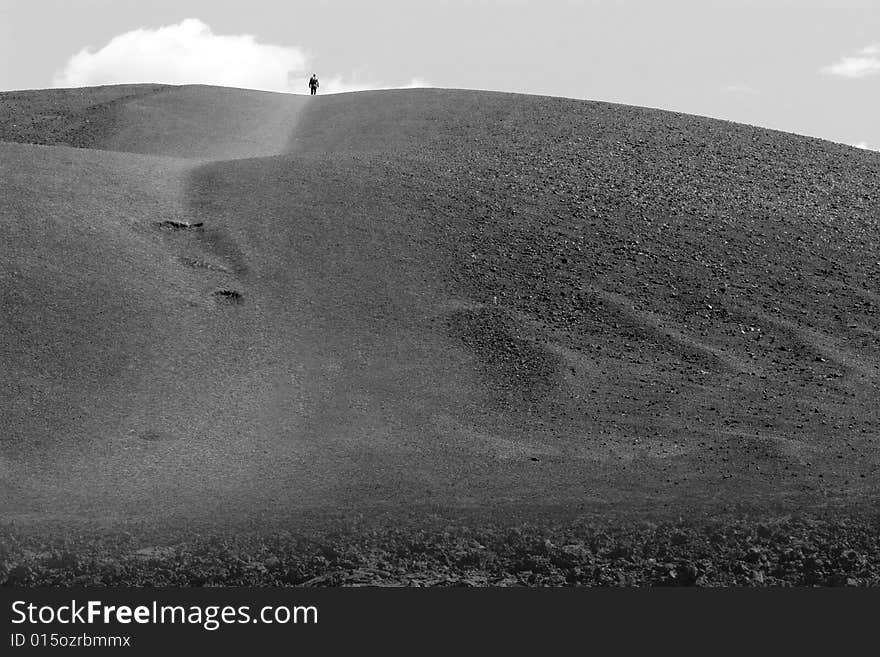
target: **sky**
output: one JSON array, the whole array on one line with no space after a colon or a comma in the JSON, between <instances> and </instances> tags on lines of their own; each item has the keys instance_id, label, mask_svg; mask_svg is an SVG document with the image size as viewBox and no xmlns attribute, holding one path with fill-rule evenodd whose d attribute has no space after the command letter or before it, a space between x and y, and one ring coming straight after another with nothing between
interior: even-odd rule
<instances>
[{"instance_id":1,"label":"sky","mask_svg":"<svg viewBox=\"0 0 880 657\"><path fill-rule=\"evenodd\" d=\"M321 79L321 93L418 86L497 90L623 103L721 118L880 150L880 0L128 0L0 0L0 91L135 82L199 83L307 94L306 80L313 71Z\"/></svg>"}]
</instances>

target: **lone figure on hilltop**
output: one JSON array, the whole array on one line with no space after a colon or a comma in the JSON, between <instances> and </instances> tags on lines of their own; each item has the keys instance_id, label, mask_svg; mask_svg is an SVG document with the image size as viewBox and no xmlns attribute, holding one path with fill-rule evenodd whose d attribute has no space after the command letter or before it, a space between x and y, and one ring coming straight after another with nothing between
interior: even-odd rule
<instances>
[{"instance_id":1,"label":"lone figure on hilltop","mask_svg":"<svg viewBox=\"0 0 880 657\"><path fill-rule=\"evenodd\" d=\"M317 75L313 73L309 81L309 87L312 95L316 95L318 87L319 87L319 83Z\"/></svg>"}]
</instances>

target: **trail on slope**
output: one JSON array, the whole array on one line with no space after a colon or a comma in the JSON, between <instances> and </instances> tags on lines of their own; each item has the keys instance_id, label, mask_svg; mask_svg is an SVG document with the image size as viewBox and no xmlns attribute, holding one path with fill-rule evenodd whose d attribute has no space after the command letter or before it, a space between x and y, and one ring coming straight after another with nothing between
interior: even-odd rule
<instances>
[{"instance_id":1,"label":"trail on slope","mask_svg":"<svg viewBox=\"0 0 880 657\"><path fill-rule=\"evenodd\" d=\"M4 507L8 513L45 515L155 513L179 507L206 513L214 494L257 487L266 469L283 467L283 445L271 452L252 438L255 434L265 440L279 431L279 404L288 415L295 410L311 355L282 354L269 335L256 297L242 298L248 306L228 302L247 266L235 257L236 246L193 218L185 200L186 186L194 171L211 157L247 157L279 151L296 119L296 99L269 99L229 91L226 101L190 107L200 89L149 89L109 99L108 104L82 110L75 121L94 128L88 150L3 144L3 224L8 240L4 255L4 393ZM195 114L205 120L203 131L190 131L186 141L173 129L196 121ZM294 368L265 371L260 359L296 364ZM117 144L130 151L163 153L154 157L111 152ZM48 135L47 141L71 136L70 129ZM294 448L288 456L295 463L302 455Z\"/></svg>"}]
</instances>

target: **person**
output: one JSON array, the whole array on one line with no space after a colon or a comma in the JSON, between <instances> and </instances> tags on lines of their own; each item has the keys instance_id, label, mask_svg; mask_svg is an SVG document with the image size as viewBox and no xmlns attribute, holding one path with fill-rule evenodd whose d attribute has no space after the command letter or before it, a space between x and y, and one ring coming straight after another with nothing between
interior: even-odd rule
<instances>
[{"instance_id":1,"label":"person","mask_svg":"<svg viewBox=\"0 0 880 657\"><path fill-rule=\"evenodd\" d=\"M319 87L319 83L317 75L313 73L309 81L309 87L312 95L316 95L317 89Z\"/></svg>"}]
</instances>

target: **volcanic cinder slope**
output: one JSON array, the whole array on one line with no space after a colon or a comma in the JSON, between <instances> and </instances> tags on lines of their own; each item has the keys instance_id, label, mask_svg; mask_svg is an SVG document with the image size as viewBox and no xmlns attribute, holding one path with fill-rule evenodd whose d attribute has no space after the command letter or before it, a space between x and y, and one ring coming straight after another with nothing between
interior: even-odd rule
<instances>
[{"instance_id":1,"label":"volcanic cinder slope","mask_svg":"<svg viewBox=\"0 0 880 657\"><path fill-rule=\"evenodd\" d=\"M880 470L880 351L880 155L810 138L669 112L555 98L450 90L381 91L312 98L197 86L138 86L0 93L0 428L0 516L5 520L61 518L272 518L314 509L395 510L434 507L613 509L633 513L740 507L799 511L821 505L850 509L875 504Z\"/></svg>"}]
</instances>

